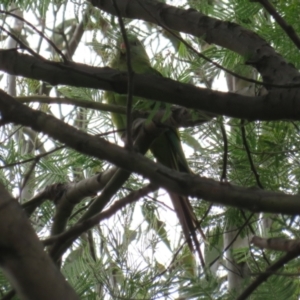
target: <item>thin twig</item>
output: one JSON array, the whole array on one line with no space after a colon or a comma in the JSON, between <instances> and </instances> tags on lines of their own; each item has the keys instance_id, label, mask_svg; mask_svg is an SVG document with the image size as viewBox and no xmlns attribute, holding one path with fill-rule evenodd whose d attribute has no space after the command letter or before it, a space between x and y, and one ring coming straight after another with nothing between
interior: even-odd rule
<instances>
[{"instance_id":1,"label":"thin twig","mask_svg":"<svg viewBox=\"0 0 300 300\"><path fill-rule=\"evenodd\" d=\"M25 23L35 31L49 43L53 48L62 58L65 63L68 61L64 55L61 50L59 50L56 46L50 39L45 36L43 32L37 29L36 26L33 25L29 22L23 18L19 16L12 13L6 11L0 10L0 13L8 15L18 19Z\"/></svg>"},{"instance_id":2,"label":"thin twig","mask_svg":"<svg viewBox=\"0 0 300 300\"><path fill-rule=\"evenodd\" d=\"M264 189L264 188L260 181L258 172L257 171L254 165L250 151L249 146L247 142L245 127L245 120L241 120L241 126L242 138L243 142L248 158L251 167L251 171L252 171L254 175L258 186L262 189Z\"/></svg>"},{"instance_id":3,"label":"thin twig","mask_svg":"<svg viewBox=\"0 0 300 300\"><path fill-rule=\"evenodd\" d=\"M74 240L83 233L96 225L100 222L110 217L115 214L115 213L129 204L135 202L144 196L151 192L155 191L158 188L152 184L150 184L136 191L134 191L127 196L117 201L116 200L112 206L108 209L95 215L94 216L75 225L68 230L58 235L49 238L43 241L43 244L46 246L56 243L62 244L64 242L68 240Z\"/></svg>"},{"instance_id":4,"label":"thin twig","mask_svg":"<svg viewBox=\"0 0 300 300\"><path fill-rule=\"evenodd\" d=\"M280 15L272 4L267 0L250 0L250 2L257 2L261 4L275 20L281 27L294 44L296 45L299 50L300 48L300 39L293 27L286 22L283 17L280 16Z\"/></svg>"},{"instance_id":5,"label":"thin twig","mask_svg":"<svg viewBox=\"0 0 300 300\"><path fill-rule=\"evenodd\" d=\"M265 272L258 276L242 293L236 300L243 300L248 298L254 291L256 289L272 275L287 263L293 259L300 255L300 250L298 246L294 250L288 253L281 258L275 263L268 268L267 268Z\"/></svg>"},{"instance_id":6,"label":"thin twig","mask_svg":"<svg viewBox=\"0 0 300 300\"><path fill-rule=\"evenodd\" d=\"M248 224L251 218L253 217L254 213L251 213L251 214L240 228L235 236L229 244L223 249L222 254L218 255L209 265L210 268L216 261L218 261L221 256L222 255L231 247L238 237L242 231Z\"/></svg>"},{"instance_id":7,"label":"thin twig","mask_svg":"<svg viewBox=\"0 0 300 300\"><path fill-rule=\"evenodd\" d=\"M37 53L33 51L30 47L26 46L25 43L24 43L13 34L7 30L2 26L0 26L0 30L4 31L6 33L19 44L20 44L20 45L22 49L26 50L35 57L43 61L45 60L44 58Z\"/></svg>"},{"instance_id":8,"label":"thin twig","mask_svg":"<svg viewBox=\"0 0 300 300\"><path fill-rule=\"evenodd\" d=\"M114 8L115 8L122 35L123 40L125 44L126 50L126 58L128 77L128 81L127 102L127 127L126 146L129 150L133 148L133 141L131 132L132 122L132 113L133 91L133 80L134 74L131 63L131 59L130 46L128 40L126 31L123 20L115 0L112 0Z\"/></svg>"},{"instance_id":9,"label":"thin twig","mask_svg":"<svg viewBox=\"0 0 300 300\"><path fill-rule=\"evenodd\" d=\"M20 126L18 127L7 136L6 137L4 140L0 142L0 144L4 144L5 141L10 140L12 136L18 132L22 127L23 129L23 126Z\"/></svg>"},{"instance_id":10,"label":"thin twig","mask_svg":"<svg viewBox=\"0 0 300 300\"><path fill-rule=\"evenodd\" d=\"M0 166L0 170L5 168L12 167L18 165L24 164L32 161L36 161L43 157L53 153L64 148L65 148L65 146L62 146L55 148L52 150L48 151L48 152L37 155L35 157L21 161L9 164L3 165L5 166Z\"/></svg>"},{"instance_id":11,"label":"thin twig","mask_svg":"<svg viewBox=\"0 0 300 300\"><path fill-rule=\"evenodd\" d=\"M35 157L33 160L33 162L30 167L27 173L25 173L24 178L20 191L20 197L22 194L22 192L25 187L31 176L34 171L34 170L40 159L39 157Z\"/></svg>"},{"instance_id":12,"label":"thin twig","mask_svg":"<svg viewBox=\"0 0 300 300\"><path fill-rule=\"evenodd\" d=\"M145 10L156 20L159 25L160 26L169 33L176 38L181 42L189 49L196 54L201 58L210 63L221 70L237 78L242 79L249 82L265 86L272 86L271 84L267 84L247 77L242 76L230 70L215 62L214 61L203 54L199 52L195 49L182 38L160 22L160 20L147 9L142 2L143 1L138 1L138 2L142 7Z\"/></svg>"},{"instance_id":13,"label":"thin twig","mask_svg":"<svg viewBox=\"0 0 300 300\"><path fill-rule=\"evenodd\" d=\"M270 265L270 263L264 251L262 249L261 251L262 255L267 264ZM252 226L250 222L248 222L248 226L250 230L250 231L254 236L256 233ZM245 221L247 220L247 217L244 211L245 210L240 210L241 213ZM258 270L259 269L259 265L257 263L255 259L253 259L253 260L257 266ZM251 251L250 252L252 255Z\"/></svg>"},{"instance_id":14,"label":"thin twig","mask_svg":"<svg viewBox=\"0 0 300 300\"><path fill-rule=\"evenodd\" d=\"M223 123L221 123L220 126L223 139L224 143L223 161L223 166L222 170L221 181L227 181L227 173L228 155L228 141L226 131Z\"/></svg>"},{"instance_id":15,"label":"thin twig","mask_svg":"<svg viewBox=\"0 0 300 300\"><path fill-rule=\"evenodd\" d=\"M183 248L186 243L183 243L178 249L173 256L173 257L171 261L167 267L161 272L157 274L150 278L149 283L153 281L157 278L161 277L163 275L168 271L171 271L172 267L172 265L175 261L180 252Z\"/></svg>"}]
</instances>

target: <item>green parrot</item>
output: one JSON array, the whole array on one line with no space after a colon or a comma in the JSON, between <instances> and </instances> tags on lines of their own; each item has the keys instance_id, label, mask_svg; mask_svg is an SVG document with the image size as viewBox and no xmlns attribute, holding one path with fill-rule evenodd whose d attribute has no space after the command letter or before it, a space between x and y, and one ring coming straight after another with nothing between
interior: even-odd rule
<instances>
[{"instance_id":1,"label":"green parrot","mask_svg":"<svg viewBox=\"0 0 300 300\"><path fill-rule=\"evenodd\" d=\"M158 162L172 169L182 172L191 173L191 171L187 163L181 144L179 134L176 128L169 127L167 130L154 140L150 147L150 150ZM195 232L197 225L197 220L190 203L187 197L180 196L172 192L169 192L170 197L183 230L184 236L192 253L195 248L198 253L200 252L199 243ZM129 45L132 70L136 73L162 76L158 71L152 68L147 54L141 42L133 35L129 34L127 37ZM127 50L124 42L121 41L117 47L117 52L111 63L111 67L120 71L127 71L127 60L126 56ZM126 106L127 102L127 95L122 95L111 92L105 92L105 98L107 103L122 106ZM111 113L113 123L120 132L121 135L127 127L126 116L125 114ZM133 97L133 106L139 101L143 101L143 99ZM148 101L153 107L153 101Z\"/></svg>"}]
</instances>

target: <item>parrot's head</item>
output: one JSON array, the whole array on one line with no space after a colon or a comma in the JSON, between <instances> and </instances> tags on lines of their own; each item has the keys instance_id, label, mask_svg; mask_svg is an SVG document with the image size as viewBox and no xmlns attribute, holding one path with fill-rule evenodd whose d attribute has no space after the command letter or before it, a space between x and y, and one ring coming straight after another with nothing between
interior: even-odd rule
<instances>
[{"instance_id":1,"label":"parrot's head","mask_svg":"<svg viewBox=\"0 0 300 300\"><path fill-rule=\"evenodd\" d=\"M138 62L144 62L149 63L149 59L143 45L136 36L132 34L128 34L127 37L128 43L131 59L133 63ZM126 49L126 45L123 39L119 39L121 40L118 43L118 50L120 54L120 60L126 61L128 49Z\"/></svg>"}]
</instances>

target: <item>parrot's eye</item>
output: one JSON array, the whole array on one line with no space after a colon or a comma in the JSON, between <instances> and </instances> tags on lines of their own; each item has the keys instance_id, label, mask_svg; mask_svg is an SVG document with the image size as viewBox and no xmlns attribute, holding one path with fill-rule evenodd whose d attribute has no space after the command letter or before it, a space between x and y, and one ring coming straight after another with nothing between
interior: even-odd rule
<instances>
[{"instance_id":1,"label":"parrot's eye","mask_svg":"<svg viewBox=\"0 0 300 300\"><path fill-rule=\"evenodd\" d=\"M133 46L137 46L138 44L137 40L136 42L135 40L132 44Z\"/></svg>"}]
</instances>

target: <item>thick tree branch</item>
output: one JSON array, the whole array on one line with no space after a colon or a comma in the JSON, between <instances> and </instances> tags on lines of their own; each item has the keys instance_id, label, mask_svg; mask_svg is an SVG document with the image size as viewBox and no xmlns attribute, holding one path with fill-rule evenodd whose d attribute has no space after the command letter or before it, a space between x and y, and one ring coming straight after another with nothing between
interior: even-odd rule
<instances>
[{"instance_id":1,"label":"thick tree branch","mask_svg":"<svg viewBox=\"0 0 300 300\"><path fill-rule=\"evenodd\" d=\"M143 189L133 192L129 195L123 199L116 201L107 211L101 212L108 201L104 201L104 205L100 208L101 203L98 202L92 209L87 211L78 222L78 223L69 230L64 233L59 234L61 237L55 242L51 248L50 255L54 261L58 260L72 244L77 238L79 234L83 233L85 230L94 226L102 220L109 217L119 209L125 205L137 201L141 197L157 189L157 187L151 184ZM99 199L106 200L110 200L112 193L116 191L124 183L123 179L127 179L130 174L126 177L126 172L123 170L118 170L117 174L116 172L118 182L113 182L113 185L109 185L102 191L105 193L102 198L102 193L99 197Z\"/></svg>"},{"instance_id":2,"label":"thick tree branch","mask_svg":"<svg viewBox=\"0 0 300 300\"><path fill-rule=\"evenodd\" d=\"M93 176L75 183L71 183L63 185L61 185L61 194L55 193L60 196L53 199L56 204L56 211L51 231L51 235L55 235L60 233L65 230L66 225L69 218L75 206L82 200L86 197L90 196L98 192L103 189L117 170L116 168L111 168L105 172ZM56 188L60 188L59 186ZM55 191L55 185L54 188Z\"/></svg>"},{"instance_id":3,"label":"thick tree branch","mask_svg":"<svg viewBox=\"0 0 300 300\"><path fill-rule=\"evenodd\" d=\"M132 0L128 1L120 0L116 0L121 16L127 18L144 20L176 31L183 32L202 38L209 44L215 44L231 50L246 58L248 63L254 65L262 76L265 82L280 84L295 83L300 82L300 78L297 70L291 66L278 54L274 50L266 41L253 32L242 27L235 23L224 21L209 17L193 9L186 10L154 0ZM116 16L116 12L112 4L111 0L89 0L94 6Z\"/></svg>"},{"instance_id":4,"label":"thick tree branch","mask_svg":"<svg viewBox=\"0 0 300 300\"><path fill-rule=\"evenodd\" d=\"M210 179L200 177L196 175L182 173L169 169L163 165L157 164L140 154L127 150L98 137L92 136L78 130L53 117L32 109L23 105L2 91L0 91L0 110L3 122L11 122L31 127L38 132L42 132L78 151L82 153L106 160L122 168L131 172L135 172L149 179L155 184L175 193L183 195L197 197L216 204L232 206L256 212L259 211L295 215L300 214L300 197L285 194L278 192L264 191L254 188L245 188L236 186L226 183L220 183Z\"/></svg>"},{"instance_id":5,"label":"thick tree branch","mask_svg":"<svg viewBox=\"0 0 300 300\"><path fill-rule=\"evenodd\" d=\"M80 223L102 211L111 199L130 176L130 172L123 169L118 169L112 168L103 174L104 178L100 177L102 183L106 183L104 188L99 196L94 199L92 203L77 223ZM153 122L146 122L143 120L137 124L133 129L135 139L134 148L126 148L131 151L137 148L139 153L145 154L149 148L153 140L165 130L165 128L156 126ZM59 234L64 230L70 215L76 203L81 200L80 193L73 193L73 197L69 199L65 198L60 200L57 207L55 218L50 235ZM57 261L71 244L74 240L67 240L63 245L59 244L60 245L55 244L49 251L53 259ZM143 125L142 129L139 125Z\"/></svg>"},{"instance_id":6,"label":"thick tree branch","mask_svg":"<svg viewBox=\"0 0 300 300\"><path fill-rule=\"evenodd\" d=\"M68 240L74 241L79 235L98 224L105 219L108 219L121 209L127 205L137 201L151 192L154 192L157 188L150 184L136 191L132 191L130 194L123 198L114 202L108 209L95 215L94 216L79 223L78 223L66 231L58 235L51 237L47 239L42 243L46 246L56 243L61 244L57 246L60 246L64 242Z\"/></svg>"},{"instance_id":7,"label":"thick tree branch","mask_svg":"<svg viewBox=\"0 0 300 300\"><path fill-rule=\"evenodd\" d=\"M278 237L279 238L263 238L256 236L254 236L251 241L252 244L257 247L263 249L268 249L276 251L281 251L288 252L292 251L296 248L300 249L300 239L290 239Z\"/></svg>"},{"instance_id":8,"label":"thick tree branch","mask_svg":"<svg viewBox=\"0 0 300 300\"><path fill-rule=\"evenodd\" d=\"M251 120L268 120L289 119L300 120L300 89L296 88L270 91L266 96L250 97L233 93L224 93L196 87L192 85L182 83L166 78L151 75L135 74L135 78L134 95L142 97L151 100L155 100L180 105L189 108L198 109L206 112ZM16 50L0 50L0 69L10 74L46 81L53 85L63 84L73 86L95 88L126 94L127 90L127 78L126 74L109 68L97 68L82 64L69 63L68 65L35 58L28 55L18 53Z\"/></svg>"},{"instance_id":9,"label":"thick tree branch","mask_svg":"<svg viewBox=\"0 0 300 300\"><path fill-rule=\"evenodd\" d=\"M31 226L28 219L15 199L12 198L0 183L0 258L0 266L16 290L21 300L22 299L80 299L72 289L46 253L45 253L41 244Z\"/></svg>"}]
</instances>

